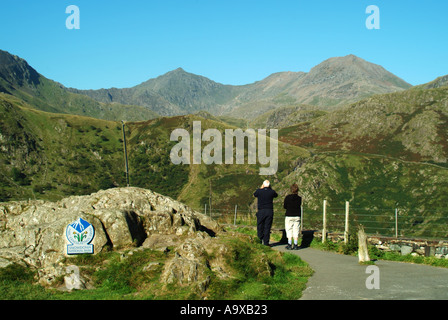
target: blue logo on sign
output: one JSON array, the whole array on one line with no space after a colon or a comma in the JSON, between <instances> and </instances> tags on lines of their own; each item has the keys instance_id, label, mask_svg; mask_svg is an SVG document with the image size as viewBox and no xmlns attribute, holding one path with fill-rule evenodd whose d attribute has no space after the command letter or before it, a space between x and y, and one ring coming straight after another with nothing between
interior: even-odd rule
<instances>
[{"instance_id":1,"label":"blue logo on sign","mask_svg":"<svg viewBox=\"0 0 448 320\"><path fill-rule=\"evenodd\" d=\"M80 218L67 226L66 230L66 234L67 240L71 243L67 247L67 254L79 254L88 253L93 254L94 250L93 245L89 243L93 240L94 234L94 229L92 225L88 222Z\"/></svg>"}]
</instances>

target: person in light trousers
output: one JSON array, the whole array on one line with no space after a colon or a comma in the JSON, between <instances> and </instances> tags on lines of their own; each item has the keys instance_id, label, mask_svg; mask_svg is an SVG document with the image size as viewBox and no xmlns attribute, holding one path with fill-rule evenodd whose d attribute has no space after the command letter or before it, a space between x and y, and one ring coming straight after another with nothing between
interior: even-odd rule
<instances>
[{"instance_id":1,"label":"person in light trousers","mask_svg":"<svg viewBox=\"0 0 448 320\"><path fill-rule=\"evenodd\" d=\"M300 226L301 216L301 212L302 198L298 194L298 186L295 182L290 188L291 194L287 195L284 200L284 208L286 209L285 218L285 228L288 241L288 246L287 244L286 249L291 250L298 250L298 239ZM292 242L294 238L294 246Z\"/></svg>"}]
</instances>

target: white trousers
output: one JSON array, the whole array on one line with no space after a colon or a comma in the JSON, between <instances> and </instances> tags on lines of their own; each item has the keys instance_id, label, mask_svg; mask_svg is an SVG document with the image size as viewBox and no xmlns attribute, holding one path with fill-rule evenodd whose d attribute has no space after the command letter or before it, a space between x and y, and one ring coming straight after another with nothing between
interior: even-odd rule
<instances>
[{"instance_id":1,"label":"white trousers","mask_svg":"<svg viewBox=\"0 0 448 320\"><path fill-rule=\"evenodd\" d=\"M286 235L288 239L294 238L298 238L299 234L300 224L300 217L287 217L289 216L285 217L285 225Z\"/></svg>"}]
</instances>

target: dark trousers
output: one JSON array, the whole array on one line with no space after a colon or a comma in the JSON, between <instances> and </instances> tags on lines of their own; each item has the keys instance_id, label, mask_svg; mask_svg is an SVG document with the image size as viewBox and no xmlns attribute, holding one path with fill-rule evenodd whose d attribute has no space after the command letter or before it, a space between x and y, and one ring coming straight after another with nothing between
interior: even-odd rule
<instances>
[{"instance_id":1,"label":"dark trousers","mask_svg":"<svg viewBox=\"0 0 448 320\"><path fill-rule=\"evenodd\" d=\"M257 233L258 237L262 243L262 244L267 245L269 245L270 235L273 219L273 209L259 209L256 215L257 217Z\"/></svg>"}]
</instances>

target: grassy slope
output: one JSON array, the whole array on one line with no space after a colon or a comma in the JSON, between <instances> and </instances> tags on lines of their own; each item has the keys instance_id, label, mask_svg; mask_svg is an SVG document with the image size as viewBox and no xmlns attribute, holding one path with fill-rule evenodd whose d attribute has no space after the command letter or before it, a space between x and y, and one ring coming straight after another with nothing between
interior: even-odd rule
<instances>
[{"instance_id":1,"label":"grassy slope","mask_svg":"<svg viewBox=\"0 0 448 320\"><path fill-rule=\"evenodd\" d=\"M431 161L437 163L446 164L448 156L448 136L446 128L448 124L448 87L427 90L413 89L398 93L379 95L348 106L343 109L327 114L312 121L279 130L279 139L285 142L315 150L316 152L329 150L334 151L341 150L385 155L413 161Z\"/></svg>"},{"instance_id":2,"label":"grassy slope","mask_svg":"<svg viewBox=\"0 0 448 320\"><path fill-rule=\"evenodd\" d=\"M169 156L170 149L177 143L169 141L170 133L176 128L184 128L191 132L193 120L201 120L203 130L210 128L224 129L233 127L213 119L205 119L196 115L160 118L144 122L131 122L126 124L131 185L150 189L178 199L199 210L203 210L205 204L209 205L210 188L213 213L223 210L231 213L236 204L240 210L255 209L252 193L265 178L269 178L281 196L275 201L277 212L282 212L282 197L287 194L290 183L298 182L304 196L306 207L319 211L324 198L334 206L343 207L344 201L349 200L355 207L382 208L400 208L414 211L402 211L404 215L429 216L424 219L409 219L410 223L417 223L422 229L426 228L431 216L435 219L446 212L433 214L433 210L445 207L447 179L447 169L439 165L411 162L379 155L357 153L353 150L344 152L325 152L329 144L313 150L319 152L311 158L308 151L285 143L279 143L279 170L274 177L260 177L258 165L172 165ZM1 95L0 146L4 152L0 154L0 192L2 201L33 198L55 200L71 194L87 194L101 189L125 185L121 123L70 115L53 114L30 109L26 103L10 96ZM285 142L297 138L297 129L300 125L280 130L281 137Z\"/></svg>"},{"instance_id":3,"label":"grassy slope","mask_svg":"<svg viewBox=\"0 0 448 320\"><path fill-rule=\"evenodd\" d=\"M2 166L1 175L2 200L35 198L46 199L57 199L70 194L88 194L99 189L125 185L123 149L121 123L77 116L47 113L28 108L27 104L9 96L1 96L0 107L3 115L0 125L2 137L1 144L5 151L0 157ZM209 182L212 181L213 207L235 205L235 198L241 206L248 205L253 201L252 192L265 178L260 176L258 165L172 165L169 155L171 148L177 143L169 141L170 133L177 128L185 128L191 132L193 121L202 121L202 129L215 128L222 132L230 126L220 122L195 116L178 116L180 117L162 118L144 122L131 122L126 124L131 185L150 189L183 201L195 207L202 207L209 195ZM297 157L307 157L308 153L304 149L279 143L279 169L275 179L281 179L291 170Z\"/></svg>"},{"instance_id":4,"label":"grassy slope","mask_svg":"<svg viewBox=\"0 0 448 320\"><path fill-rule=\"evenodd\" d=\"M262 182L267 177L259 176L259 164L254 165L244 164L198 165L192 164L190 165L172 166L167 173L171 181L171 186L179 191L176 195L178 199L198 209L202 210L205 204L209 205L210 183L212 195L212 207L221 209L233 208L236 204L243 208L249 206L253 201L252 193ZM169 142L170 133L177 128L185 128L191 133L192 126L194 121L201 121L201 127L203 131L209 128L216 128L221 132L224 140L224 129L229 128L235 128L221 122L196 116L177 116L179 117L162 118L143 123L135 123L129 124L131 131L131 143L134 147L132 152L141 160L131 162L131 166L139 167L140 175L144 169L140 164L145 163L153 167L153 157L164 157L164 164L169 164L169 152L176 142ZM300 148L279 143L279 169L273 179L280 180L289 173L292 169L297 158L305 158L309 156L308 152ZM147 180L147 185L150 189L154 181ZM204 142L203 147L209 143ZM189 139L193 138L192 133ZM164 170L162 167L157 170ZM159 142L156 146L155 141Z\"/></svg>"},{"instance_id":5,"label":"grassy slope","mask_svg":"<svg viewBox=\"0 0 448 320\"><path fill-rule=\"evenodd\" d=\"M108 188L124 182L121 167L122 160L121 129L116 122L99 120L80 116L55 114L40 111L28 108L27 104L8 97L2 96L0 102L2 117L0 124L0 129L3 136L2 147L5 152L0 155L2 170L1 192L3 200L36 198L55 199L72 194L86 194L102 188Z\"/></svg>"},{"instance_id":6,"label":"grassy slope","mask_svg":"<svg viewBox=\"0 0 448 320\"><path fill-rule=\"evenodd\" d=\"M26 102L30 108L55 113L71 114L85 116L107 120L124 120L133 121L152 119L158 116L158 114L148 109L141 106L132 106L115 103L100 103L87 96L70 92L58 83L39 75L39 81L35 84L31 86L22 86L16 85L9 89L15 97Z\"/></svg>"}]
</instances>

